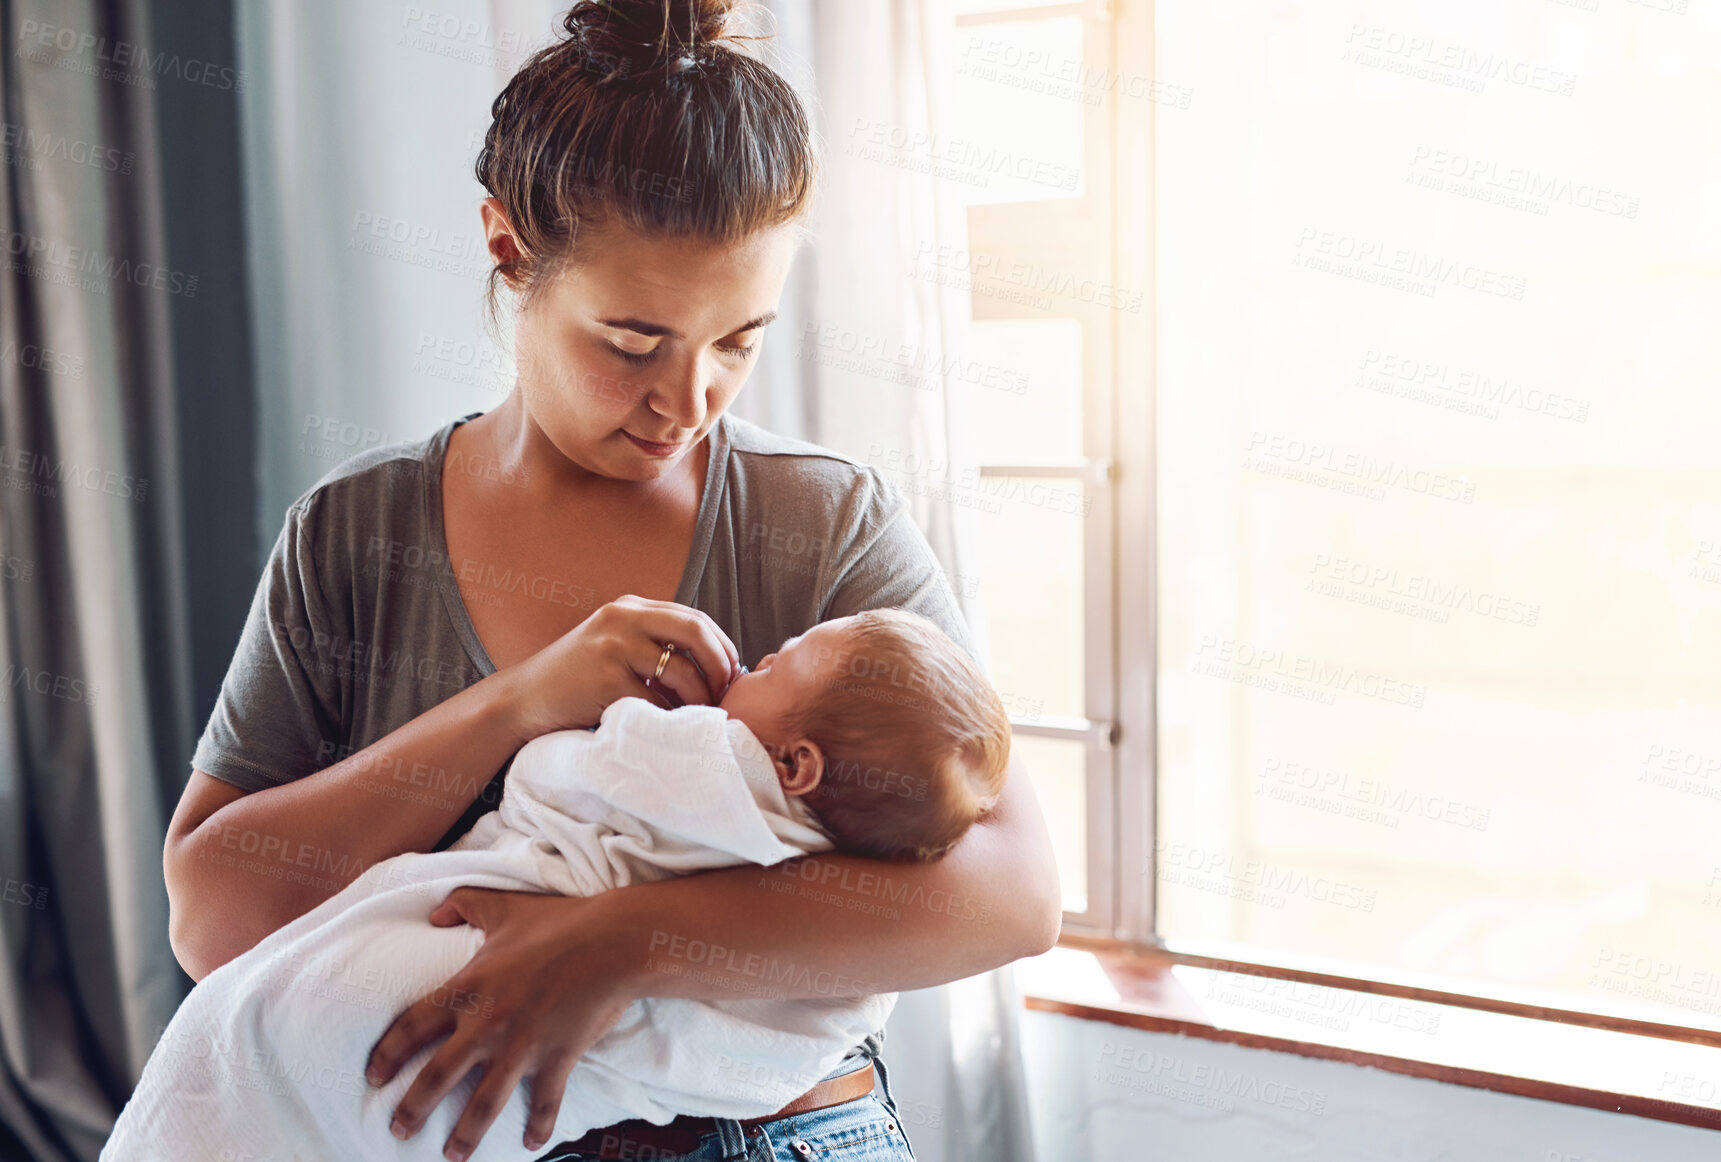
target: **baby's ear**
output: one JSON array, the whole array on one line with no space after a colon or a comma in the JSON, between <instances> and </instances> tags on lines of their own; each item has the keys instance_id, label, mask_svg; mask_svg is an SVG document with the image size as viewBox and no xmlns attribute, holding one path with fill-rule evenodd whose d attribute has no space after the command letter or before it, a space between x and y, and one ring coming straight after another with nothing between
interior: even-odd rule
<instances>
[{"instance_id":1,"label":"baby's ear","mask_svg":"<svg viewBox=\"0 0 1721 1162\"><path fill-rule=\"evenodd\" d=\"M803 739L785 748L778 765L783 789L786 794L794 796L805 795L817 787L822 779L824 768L824 757L818 745L810 740Z\"/></svg>"}]
</instances>

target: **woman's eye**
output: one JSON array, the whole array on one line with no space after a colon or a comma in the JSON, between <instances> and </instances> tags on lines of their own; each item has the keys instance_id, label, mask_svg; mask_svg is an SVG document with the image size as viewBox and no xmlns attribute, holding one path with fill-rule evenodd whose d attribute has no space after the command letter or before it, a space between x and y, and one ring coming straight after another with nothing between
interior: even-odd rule
<instances>
[{"instance_id":1,"label":"woman's eye","mask_svg":"<svg viewBox=\"0 0 1721 1162\"><path fill-rule=\"evenodd\" d=\"M757 346L757 339L753 343L742 346L735 346L720 344L715 345L720 351L743 359L751 355Z\"/></svg>"},{"instance_id":2,"label":"woman's eye","mask_svg":"<svg viewBox=\"0 0 1721 1162\"><path fill-rule=\"evenodd\" d=\"M606 344L615 355L635 366L642 366L651 362L656 356L657 352L656 348L648 352L640 353L629 352L611 343Z\"/></svg>"}]
</instances>

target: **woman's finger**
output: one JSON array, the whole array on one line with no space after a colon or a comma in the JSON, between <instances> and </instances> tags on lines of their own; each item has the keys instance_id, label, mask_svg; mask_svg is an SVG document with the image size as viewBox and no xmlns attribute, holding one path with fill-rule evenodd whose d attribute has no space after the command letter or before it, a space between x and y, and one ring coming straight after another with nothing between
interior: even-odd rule
<instances>
[{"instance_id":1,"label":"woman's finger","mask_svg":"<svg viewBox=\"0 0 1721 1162\"><path fill-rule=\"evenodd\" d=\"M461 1162L477 1149L478 1144L500 1114L527 1070L525 1046L509 1045L485 1062L483 1077L459 1118L457 1124L444 1145L444 1156L457 1162Z\"/></svg>"},{"instance_id":2,"label":"woman's finger","mask_svg":"<svg viewBox=\"0 0 1721 1162\"><path fill-rule=\"evenodd\" d=\"M673 644L689 654L708 696L699 700L703 703L714 702L739 666L739 655L733 643L709 616L699 610L669 602L652 602L638 606L639 617L635 624L658 649L643 676L651 676L664 644Z\"/></svg>"},{"instance_id":3,"label":"woman's finger","mask_svg":"<svg viewBox=\"0 0 1721 1162\"><path fill-rule=\"evenodd\" d=\"M471 1069L483 1063L486 1054L483 1045L476 1036L462 1036L457 1028L455 1033L430 1057L396 1107L391 1124L391 1131L398 1138L405 1139L417 1134L430 1114Z\"/></svg>"},{"instance_id":4,"label":"woman's finger","mask_svg":"<svg viewBox=\"0 0 1721 1162\"><path fill-rule=\"evenodd\" d=\"M436 1005L427 997L416 1002L400 1014L373 1047L365 1069L366 1078L374 1086L385 1086L406 1062L423 1047L452 1032L457 1023L455 1016L448 1008Z\"/></svg>"},{"instance_id":5,"label":"woman's finger","mask_svg":"<svg viewBox=\"0 0 1721 1162\"><path fill-rule=\"evenodd\" d=\"M669 706L692 704L707 705L714 704L717 698L709 688L707 680L695 666L692 660L680 653L670 655L660 676L656 676L656 659L644 677L652 679L648 684L656 692L673 693ZM663 656L660 648L658 658Z\"/></svg>"},{"instance_id":6,"label":"woman's finger","mask_svg":"<svg viewBox=\"0 0 1721 1162\"><path fill-rule=\"evenodd\" d=\"M522 1143L527 1149L536 1150L546 1145L554 1129L569 1077L579 1057L570 1054L554 1056L534 1071L530 1083L530 1112Z\"/></svg>"}]
</instances>

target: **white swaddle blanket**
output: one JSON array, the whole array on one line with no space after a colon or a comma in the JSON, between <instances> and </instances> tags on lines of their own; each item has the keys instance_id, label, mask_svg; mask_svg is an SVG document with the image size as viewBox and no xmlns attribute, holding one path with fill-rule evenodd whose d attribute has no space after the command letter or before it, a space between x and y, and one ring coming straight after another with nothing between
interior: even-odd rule
<instances>
[{"instance_id":1,"label":"white swaddle blanket","mask_svg":"<svg viewBox=\"0 0 1721 1162\"><path fill-rule=\"evenodd\" d=\"M427 916L457 886L523 889L584 896L636 882L748 862L766 865L833 846L806 806L784 794L768 756L751 731L716 708L692 705L670 712L630 697L608 707L597 730L553 732L522 747L511 767L501 804L443 853L409 853L374 865L347 888L208 975L190 994L164 1032L100 1157L105 1162L351 1162L438 1158L477 1081L471 1074L445 1098L414 1137L402 1143L389 1133L391 1113L437 1045L419 1052L383 1089L373 1089L362 1075L372 1047L402 1009L442 986L482 945L483 932L468 926L434 927ZM711 1003L650 997L630 1005L612 1031L595 1043L571 1073L551 1144L630 1117L662 1124L679 1114L752 1119L773 1113L815 1084L889 1015L896 994L809 1000L772 998L769 982L793 976L764 962L754 980L761 995ZM522 1144L529 1095L522 1084L482 1140L470 1162L533 1158ZM710 950L665 932L651 942L667 963L698 972ZM463 1012L481 1012L485 998L452 993L437 1000Z\"/></svg>"}]
</instances>

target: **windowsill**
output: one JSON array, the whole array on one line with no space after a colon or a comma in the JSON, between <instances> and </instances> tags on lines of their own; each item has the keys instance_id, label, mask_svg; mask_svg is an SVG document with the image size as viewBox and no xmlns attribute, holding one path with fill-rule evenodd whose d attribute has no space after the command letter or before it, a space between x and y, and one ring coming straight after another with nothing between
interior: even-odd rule
<instances>
[{"instance_id":1,"label":"windowsill","mask_svg":"<svg viewBox=\"0 0 1721 1162\"><path fill-rule=\"evenodd\" d=\"M1167 953L1092 948L1065 942L1047 954L1017 963L1016 974L1027 1008L1101 1022L1355 1064L1438 1081L1712 1129L1721 1129L1721 1049L1627 1032L1578 1026L1556 1021L1192 966Z\"/></svg>"}]
</instances>

